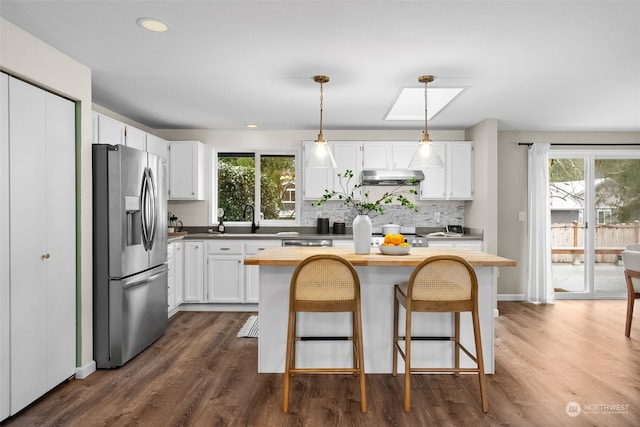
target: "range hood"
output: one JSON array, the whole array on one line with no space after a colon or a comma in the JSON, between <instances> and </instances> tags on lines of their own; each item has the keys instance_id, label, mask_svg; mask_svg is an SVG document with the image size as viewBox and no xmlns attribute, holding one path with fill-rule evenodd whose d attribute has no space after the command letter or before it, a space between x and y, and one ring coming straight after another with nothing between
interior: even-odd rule
<instances>
[{"instance_id":1,"label":"range hood","mask_svg":"<svg viewBox=\"0 0 640 427\"><path fill-rule=\"evenodd\" d=\"M424 174L421 170L399 169L390 170L382 169L369 169L362 171L362 185L394 186L403 185L416 185L425 178Z\"/></svg>"}]
</instances>

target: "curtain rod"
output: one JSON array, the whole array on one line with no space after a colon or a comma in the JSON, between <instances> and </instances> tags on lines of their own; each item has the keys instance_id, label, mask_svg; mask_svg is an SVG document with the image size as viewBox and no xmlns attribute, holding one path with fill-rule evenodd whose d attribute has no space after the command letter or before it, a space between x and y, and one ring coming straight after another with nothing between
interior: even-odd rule
<instances>
[{"instance_id":1,"label":"curtain rod","mask_svg":"<svg viewBox=\"0 0 640 427\"><path fill-rule=\"evenodd\" d=\"M554 143L550 143L551 146L566 146L587 147L591 147L598 146L602 147L623 146L640 146L640 143L627 143L605 144L572 144ZM535 143L521 143L523 142L517 144L520 146L530 146Z\"/></svg>"}]
</instances>

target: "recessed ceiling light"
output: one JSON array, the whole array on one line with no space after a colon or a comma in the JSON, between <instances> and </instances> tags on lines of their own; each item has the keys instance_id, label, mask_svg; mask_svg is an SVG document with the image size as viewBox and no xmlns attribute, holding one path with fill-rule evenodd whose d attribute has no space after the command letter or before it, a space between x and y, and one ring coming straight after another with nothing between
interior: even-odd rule
<instances>
[{"instance_id":1,"label":"recessed ceiling light","mask_svg":"<svg viewBox=\"0 0 640 427\"><path fill-rule=\"evenodd\" d=\"M257 124L253 124L249 123L250 124L246 124L245 127L248 128L257 128L258 126Z\"/></svg>"},{"instance_id":2,"label":"recessed ceiling light","mask_svg":"<svg viewBox=\"0 0 640 427\"><path fill-rule=\"evenodd\" d=\"M157 32L164 32L168 30L168 25L156 19L152 18L139 18L137 21L138 25L150 31Z\"/></svg>"},{"instance_id":3,"label":"recessed ceiling light","mask_svg":"<svg viewBox=\"0 0 640 427\"><path fill-rule=\"evenodd\" d=\"M412 120L424 120L425 97L424 88L403 88L396 100L387 114L384 120L403 120L407 121ZM427 119L431 119L445 107L459 94L463 91L463 88L428 88L427 106L428 114Z\"/></svg>"}]
</instances>

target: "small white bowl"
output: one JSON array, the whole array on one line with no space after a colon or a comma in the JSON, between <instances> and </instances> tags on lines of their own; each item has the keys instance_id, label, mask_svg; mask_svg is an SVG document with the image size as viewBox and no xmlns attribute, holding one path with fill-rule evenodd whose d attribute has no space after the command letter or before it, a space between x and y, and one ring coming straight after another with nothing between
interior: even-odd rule
<instances>
[{"instance_id":1,"label":"small white bowl","mask_svg":"<svg viewBox=\"0 0 640 427\"><path fill-rule=\"evenodd\" d=\"M385 246L379 245L378 247L381 253L387 255L404 255L409 254L412 247L413 246Z\"/></svg>"}]
</instances>

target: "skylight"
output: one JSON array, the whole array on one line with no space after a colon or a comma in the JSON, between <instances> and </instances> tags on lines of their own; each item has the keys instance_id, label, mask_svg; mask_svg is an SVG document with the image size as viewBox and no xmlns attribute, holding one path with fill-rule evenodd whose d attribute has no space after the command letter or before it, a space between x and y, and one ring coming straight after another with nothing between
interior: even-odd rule
<instances>
[{"instance_id":1,"label":"skylight","mask_svg":"<svg viewBox=\"0 0 640 427\"><path fill-rule=\"evenodd\" d=\"M387 114L385 120L412 121L424 120L425 96L423 87L410 88L403 88L396 100ZM463 91L463 88L427 88L427 102L428 120L435 116L444 108L459 94Z\"/></svg>"}]
</instances>

